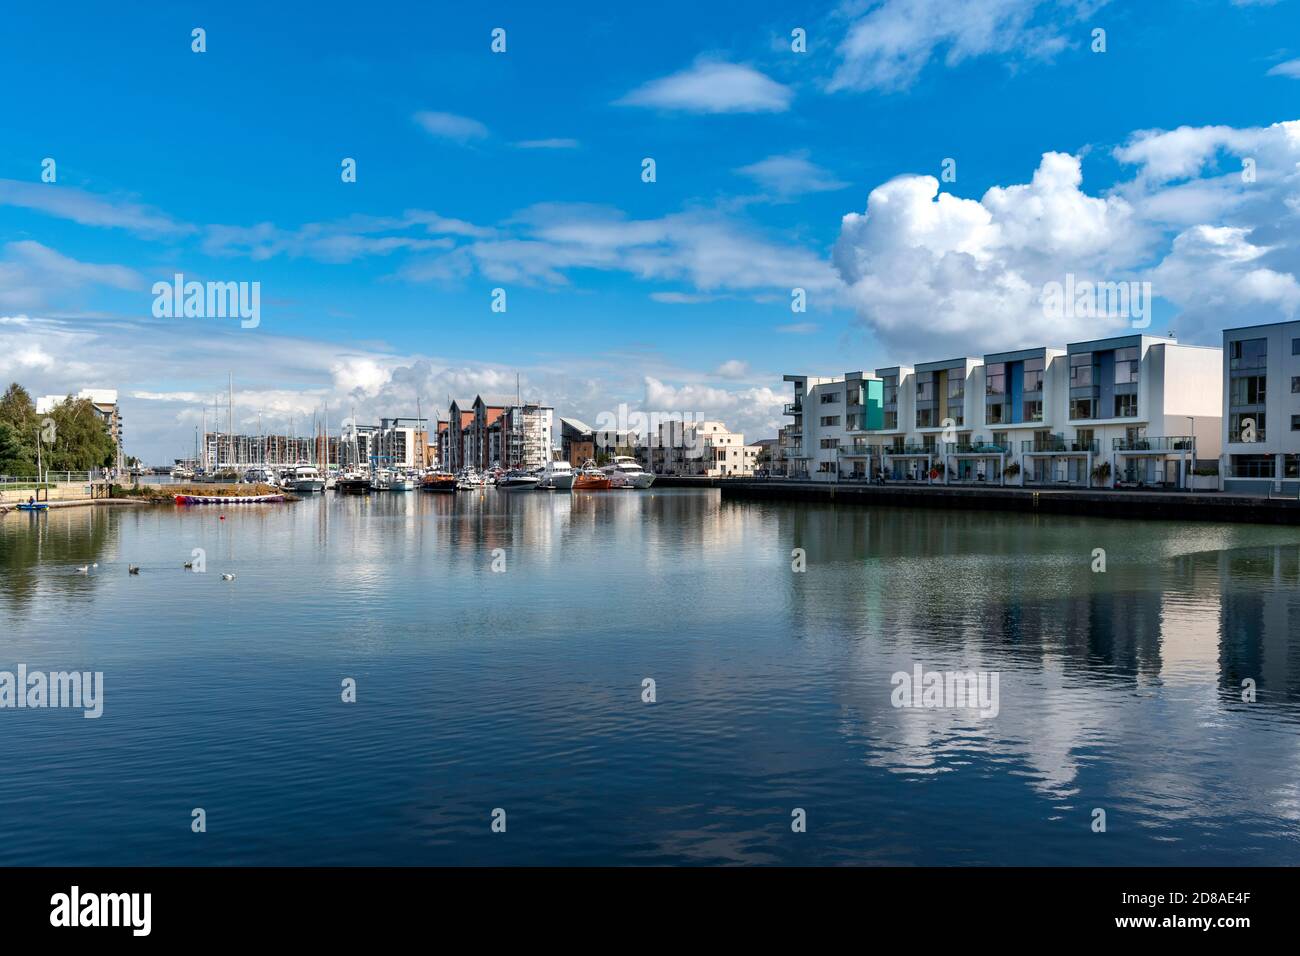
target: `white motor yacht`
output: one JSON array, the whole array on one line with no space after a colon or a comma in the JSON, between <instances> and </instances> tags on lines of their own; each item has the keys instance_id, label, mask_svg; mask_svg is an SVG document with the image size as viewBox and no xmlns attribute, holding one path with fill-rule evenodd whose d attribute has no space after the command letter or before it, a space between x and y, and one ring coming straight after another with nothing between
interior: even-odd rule
<instances>
[{"instance_id":1,"label":"white motor yacht","mask_svg":"<svg viewBox=\"0 0 1300 956\"><path fill-rule=\"evenodd\" d=\"M302 493L312 493L323 492L325 485L325 481L315 467L310 465L299 465L294 470L292 485L295 492Z\"/></svg>"},{"instance_id":2,"label":"white motor yacht","mask_svg":"<svg viewBox=\"0 0 1300 956\"><path fill-rule=\"evenodd\" d=\"M540 473L539 488L547 490L571 490L573 482L573 468L567 460L546 461Z\"/></svg>"},{"instance_id":3,"label":"white motor yacht","mask_svg":"<svg viewBox=\"0 0 1300 956\"><path fill-rule=\"evenodd\" d=\"M610 464L606 465L602 470L611 480L611 488L631 488L640 489L649 488L653 483L655 479L654 475L645 471L635 459L629 456L615 456Z\"/></svg>"}]
</instances>

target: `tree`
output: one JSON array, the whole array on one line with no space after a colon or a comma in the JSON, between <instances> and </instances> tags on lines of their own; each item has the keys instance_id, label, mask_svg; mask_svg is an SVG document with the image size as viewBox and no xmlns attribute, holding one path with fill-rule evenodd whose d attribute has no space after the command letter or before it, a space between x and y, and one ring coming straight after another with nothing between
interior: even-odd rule
<instances>
[{"instance_id":1,"label":"tree","mask_svg":"<svg viewBox=\"0 0 1300 956\"><path fill-rule=\"evenodd\" d=\"M33 402L28 392L19 384L13 382L0 398L0 427L5 428L7 437L0 443L0 472L17 475L34 475L36 471L37 452L36 446L39 423Z\"/></svg>"},{"instance_id":2,"label":"tree","mask_svg":"<svg viewBox=\"0 0 1300 956\"><path fill-rule=\"evenodd\" d=\"M114 462L115 446L106 425L99 417L92 403L87 399L74 399L70 396L52 409L48 417L53 420L53 442L42 451L48 469L82 471L106 466Z\"/></svg>"}]
</instances>

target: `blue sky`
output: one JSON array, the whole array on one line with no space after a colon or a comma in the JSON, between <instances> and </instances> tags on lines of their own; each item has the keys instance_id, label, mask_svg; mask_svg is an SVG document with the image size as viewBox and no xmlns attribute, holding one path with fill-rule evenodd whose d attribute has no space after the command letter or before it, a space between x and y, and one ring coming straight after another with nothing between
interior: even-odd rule
<instances>
[{"instance_id":1,"label":"blue sky","mask_svg":"<svg viewBox=\"0 0 1300 956\"><path fill-rule=\"evenodd\" d=\"M44 394L95 386L121 390L131 452L166 461L189 448L200 405L235 370L239 419L288 424L327 406L333 419L397 414L515 388L588 420L627 402L636 409L714 414L755 438L776 434L784 371L820 374L1104 335L1097 323L1043 324L1037 292L1063 274L1153 282L1157 330L1212 344L1222 326L1290 317L1300 304L1300 129L1293 125L1300 86L1300 13L1295 0L1127 2L882 0L837 6L787 3L492 5L481 11L429 4L314 4L309 15L275 4L221 3L114 9L91 4L12 6L0 44L0 373ZM150 286L178 271L193 279L261 283L261 324L254 330L217 318L154 319ZM807 289L808 312L791 313L791 288ZM356 158L357 182L340 181L342 158ZM506 289L508 311L491 312L491 289ZM506 29L506 53L491 52L491 30ZM792 29L807 31L807 53L791 51ZM957 180L929 184L951 157ZM191 51L193 28L206 29L206 53ZM655 159L657 182L641 182L643 158ZM57 182L40 181L44 158L56 160ZM1105 29L1106 52L1092 52L1094 28ZM1245 158L1256 163L1257 179L1241 182Z\"/></svg>"}]
</instances>

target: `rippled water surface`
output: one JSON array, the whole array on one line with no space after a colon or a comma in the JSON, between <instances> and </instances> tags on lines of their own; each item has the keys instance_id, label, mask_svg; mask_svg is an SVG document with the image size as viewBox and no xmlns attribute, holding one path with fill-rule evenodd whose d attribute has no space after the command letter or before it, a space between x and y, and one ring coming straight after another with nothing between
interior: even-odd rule
<instances>
[{"instance_id":1,"label":"rippled water surface","mask_svg":"<svg viewBox=\"0 0 1300 956\"><path fill-rule=\"evenodd\" d=\"M658 490L599 494L378 495L239 509L84 508L0 518L0 670L102 670L105 714L93 721L72 710L0 710L0 864L758 863L911 864L1300 864L1300 533L1297 529L956 512L721 502L716 491ZM998 671L999 713L893 708L891 675L919 663L927 670ZM206 550L206 574L182 569L195 547ZM207 833L191 833L192 808L205 808ZM343 678L357 680L357 703L340 701ZM807 811L807 833L791 832L792 809ZM492 809L506 810L507 832L491 833ZM1093 809L1106 810L1106 833L1092 832ZM642 703L643 679L654 679L657 702ZM806 552L807 571L792 572L794 548ZM1105 549L1106 573L1093 573L1094 549ZM1255 681L1257 701L1242 701L1242 681Z\"/></svg>"}]
</instances>

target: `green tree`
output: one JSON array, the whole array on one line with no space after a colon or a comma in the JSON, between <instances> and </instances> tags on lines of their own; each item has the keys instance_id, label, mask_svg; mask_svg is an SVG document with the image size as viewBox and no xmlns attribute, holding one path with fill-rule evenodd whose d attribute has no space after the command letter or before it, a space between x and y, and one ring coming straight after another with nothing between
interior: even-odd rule
<instances>
[{"instance_id":1,"label":"green tree","mask_svg":"<svg viewBox=\"0 0 1300 956\"><path fill-rule=\"evenodd\" d=\"M12 383L0 398L0 427L5 427L7 437L0 442L0 472L17 475L35 475L37 457L36 446L39 423L33 402L28 392L20 384Z\"/></svg>"},{"instance_id":2,"label":"green tree","mask_svg":"<svg viewBox=\"0 0 1300 956\"><path fill-rule=\"evenodd\" d=\"M86 399L75 399L70 396L52 410L48 417L53 420L53 441L42 449L46 467L53 470L71 470L82 471L111 465L115 456L115 447L106 425L99 417L90 401ZM43 428L42 433L47 435L49 430Z\"/></svg>"}]
</instances>

